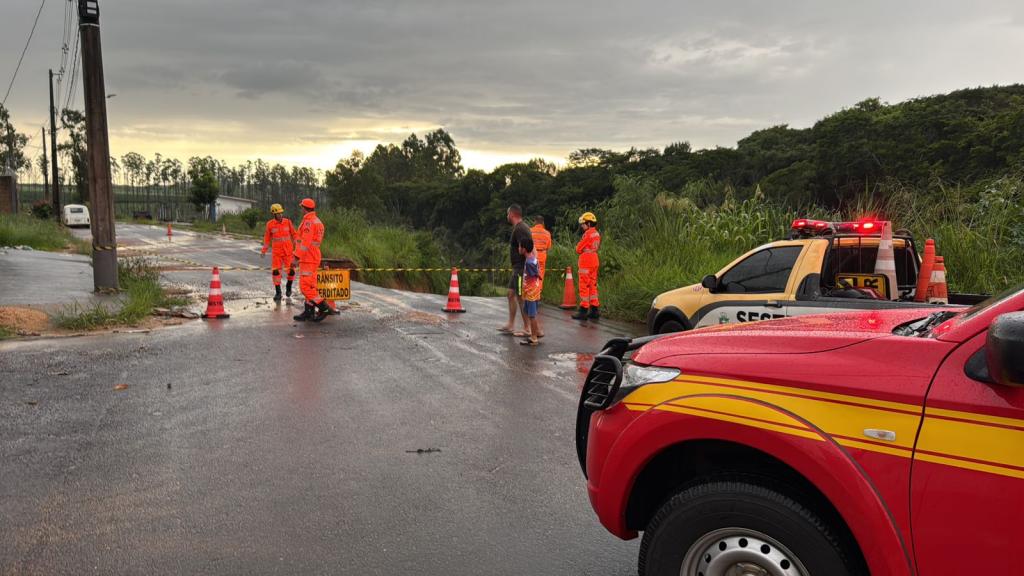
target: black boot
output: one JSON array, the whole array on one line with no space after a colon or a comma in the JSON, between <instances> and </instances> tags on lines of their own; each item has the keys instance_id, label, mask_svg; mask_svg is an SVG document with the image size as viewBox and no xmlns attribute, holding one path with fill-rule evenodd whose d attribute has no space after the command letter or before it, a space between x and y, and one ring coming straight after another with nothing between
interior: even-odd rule
<instances>
[{"instance_id":1,"label":"black boot","mask_svg":"<svg viewBox=\"0 0 1024 576\"><path fill-rule=\"evenodd\" d=\"M321 301L319 305L318 304L316 308L316 312L312 320L315 322L322 322L325 318L331 314L331 310L327 305L326 301Z\"/></svg>"},{"instance_id":2,"label":"black boot","mask_svg":"<svg viewBox=\"0 0 1024 576\"><path fill-rule=\"evenodd\" d=\"M282 294L280 285L276 285L275 288L275 292L274 301L279 302L280 302L282 298Z\"/></svg>"},{"instance_id":3,"label":"black boot","mask_svg":"<svg viewBox=\"0 0 1024 576\"><path fill-rule=\"evenodd\" d=\"M588 318L588 308L580 306L577 313L570 317L575 320L586 321Z\"/></svg>"},{"instance_id":4,"label":"black boot","mask_svg":"<svg viewBox=\"0 0 1024 576\"><path fill-rule=\"evenodd\" d=\"M599 306L595 305L590 306L589 317L590 320L596 320L600 318Z\"/></svg>"},{"instance_id":5,"label":"black boot","mask_svg":"<svg viewBox=\"0 0 1024 576\"><path fill-rule=\"evenodd\" d=\"M286 284L285 296L287 297L291 297L292 293L292 285L293 281L292 280L288 280Z\"/></svg>"},{"instance_id":6,"label":"black boot","mask_svg":"<svg viewBox=\"0 0 1024 576\"><path fill-rule=\"evenodd\" d=\"M308 320L312 318L314 313L315 307L307 302L304 305L304 312L298 315L293 316L293 320L298 321L304 321Z\"/></svg>"}]
</instances>

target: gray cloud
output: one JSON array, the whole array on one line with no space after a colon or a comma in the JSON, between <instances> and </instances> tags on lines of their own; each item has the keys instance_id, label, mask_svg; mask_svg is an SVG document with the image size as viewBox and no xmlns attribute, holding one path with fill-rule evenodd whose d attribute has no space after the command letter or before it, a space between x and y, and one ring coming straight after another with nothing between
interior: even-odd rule
<instances>
[{"instance_id":1,"label":"gray cloud","mask_svg":"<svg viewBox=\"0 0 1024 576\"><path fill-rule=\"evenodd\" d=\"M401 127L447 126L462 148L566 153L580 146L660 146L685 139L700 147L733 144L752 130L780 123L807 125L827 114L873 95L891 101L971 86L1021 81L1023 71L1017 55L1024 49L1024 9L1014 0L967 3L957 0L839 3L793 0L785 2L614 1L381 0L370 4L324 0L178 0L174 2L101 0L107 86L119 96L112 104L112 130L148 135L166 125L200 150L212 133L223 148L237 138L240 146L327 143L349 140L401 140ZM44 69L57 63L62 6L48 6L9 106L18 120L40 123L45 116ZM0 54L17 54L35 7L20 1L6 7L0 27ZM8 78L14 63L10 57L0 60L0 79Z\"/></svg>"}]
</instances>

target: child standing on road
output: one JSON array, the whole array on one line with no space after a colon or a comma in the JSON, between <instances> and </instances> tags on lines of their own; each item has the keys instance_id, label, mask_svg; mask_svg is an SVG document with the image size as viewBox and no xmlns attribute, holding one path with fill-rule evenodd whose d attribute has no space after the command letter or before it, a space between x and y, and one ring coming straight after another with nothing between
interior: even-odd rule
<instances>
[{"instance_id":1,"label":"child standing on road","mask_svg":"<svg viewBox=\"0 0 1024 576\"><path fill-rule=\"evenodd\" d=\"M542 289L540 268L536 249L528 251L525 246L519 245L519 251L525 258L522 292L524 303L524 313L529 320L530 330L528 339L522 341L521 345L537 346L543 334L540 329L539 322L537 316Z\"/></svg>"}]
</instances>

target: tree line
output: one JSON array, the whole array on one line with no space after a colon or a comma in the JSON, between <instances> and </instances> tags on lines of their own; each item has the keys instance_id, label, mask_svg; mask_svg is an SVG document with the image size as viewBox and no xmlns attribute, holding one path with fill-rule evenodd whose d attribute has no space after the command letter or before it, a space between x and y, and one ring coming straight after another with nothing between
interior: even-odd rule
<instances>
[{"instance_id":1,"label":"tree line","mask_svg":"<svg viewBox=\"0 0 1024 576\"><path fill-rule=\"evenodd\" d=\"M505 207L515 202L552 223L586 209L595 209L613 196L617 176L648 178L669 194L701 207L720 204L728 196L741 200L758 195L786 207L819 206L833 210L863 200L864 195L885 194L893 181L923 188L935 182L965 184L1024 170L1024 84L1000 87L974 88L892 104L869 99L825 117L806 129L780 125L753 132L731 147L695 150L685 140L658 148L617 151L598 148L581 149L570 154L563 168L541 160L501 165L490 172L462 168L456 142L442 129L420 137L413 134L400 144L379 145L369 156L357 151L326 174L326 187L333 204L361 209L373 220L435 230L442 238L472 254L493 240L503 224Z\"/></svg>"},{"instance_id":2,"label":"tree line","mask_svg":"<svg viewBox=\"0 0 1024 576\"><path fill-rule=\"evenodd\" d=\"M660 148L634 148L624 151L590 148L573 151L562 168L540 159L502 165L489 172L464 168L454 138L442 128L421 136L413 134L399 144L381 144L368 154L357 151L326 172L304 167L287 167L258 160L234 166L208 156L191 158L185 163L156 154L151 160L133 152L111 160L114 179L132 195L149 194L190 198L198 207L220 194L256 199L263 209L276 200L291 204L304 195L327 194L333 205L358 209L372 220L434 230L449 243L472 252L494 237L494 229L502 227L505 206L516 202L556 223L568 212L595 208L613 195L617 176L649 177L667 192L701 206L719 204L728 194L740 199L759 194L785 206L817 205L834 208L885 189L881 184L894 181L915 187L939 181L959 185L1024 170L1024 84L963 90L891 104L870 98L830 115L803 129L780 125L753 132L730 147L695 150L684 140ZM79 198L86 200L84 117L78 110L63 110L60 154ZM24 148L28 138L13 129L6 111L0 107L0 157L20 171L33 168Z\"/></svg>"}]
</instances>

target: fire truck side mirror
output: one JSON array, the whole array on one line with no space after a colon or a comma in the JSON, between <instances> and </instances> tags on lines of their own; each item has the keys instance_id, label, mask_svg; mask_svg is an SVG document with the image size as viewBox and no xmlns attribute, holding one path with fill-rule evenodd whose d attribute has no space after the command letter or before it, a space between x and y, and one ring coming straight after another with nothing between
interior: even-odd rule
<instances>
[{"instance_id":1,"label":"fire truck side mirror","mask_svg":"<svg viewBox=\"0 0 1024 576\"><path fill-rule=\"evenodd\" d=\"M705 288L714 293L718 288L719 283L718 278L714 275L706 275L702 280L701 285Z\"/></svg>"},{"instance_id":2,"label":"fire truck side mirror","mask_svg":"<svg viewBox=\"0 0 1024 576\"><path fill-rule=\"evenodd\" d=\"M989 327L986 343L986 355L987 365L990 377L995 383L1010 386L1024 386L1024 312L1014 312L998 316Z\"/></svg>"}]
</instances>

